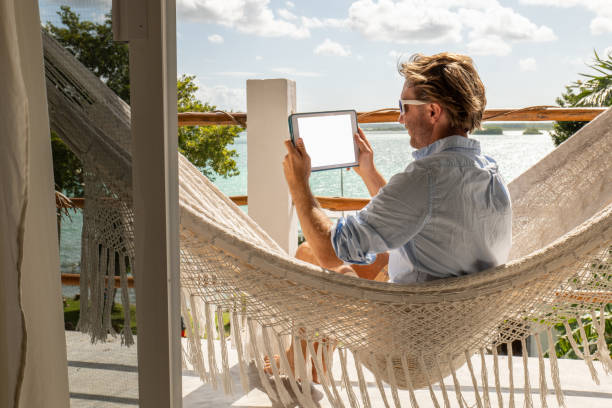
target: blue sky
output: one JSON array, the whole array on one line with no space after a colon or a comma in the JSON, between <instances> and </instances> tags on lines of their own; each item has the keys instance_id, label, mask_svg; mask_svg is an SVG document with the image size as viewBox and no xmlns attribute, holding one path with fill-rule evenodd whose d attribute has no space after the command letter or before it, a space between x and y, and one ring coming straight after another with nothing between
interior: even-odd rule
<instances>
[{"instance_id":1,"label":"blue sky","mask_svg":"<svg viewBox=\"0 0 612 408\"><path fill-rule=\"evenodd\" d=\"M594 49L600 53L612 52L612 0L355 0L311 1L241 0L177 0L178 73L195 75L200 88L199 97L223 109L243 111L246 107L246 79L289 78L296 81L298 111L338 109L370 110L396 106L403 81L396 70L397 60L418 52L430 55L444 50L472 55L486 87L489 108L515 108L533 105L552 105L566 85L579 78L578 73L588 71L585 63L591 61ZM71 5L84 15L101 16L111 0L72 0ZM61 4L62 0L40 0L42 20Z\"/></svg>"}]
</instances>

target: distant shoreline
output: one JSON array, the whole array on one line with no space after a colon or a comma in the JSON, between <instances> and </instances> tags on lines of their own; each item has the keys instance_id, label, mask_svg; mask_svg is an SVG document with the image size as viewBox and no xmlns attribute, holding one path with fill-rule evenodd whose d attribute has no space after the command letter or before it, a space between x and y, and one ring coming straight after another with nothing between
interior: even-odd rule
<instances>
[{"instance_id":1,"label":"distant shoreline","mask_svg":"<svg viewBox=\"0 0 612 408\"><path fill-rule=\"evenodd\" d=\"M553 127L553 122L505 122L501 123L495 122L488 122L484 127L485 129L490 128L501 128L503 132L507 130L518 131L524 131L527 129L533 129L551 131ZM366 123L360 125L360 128L365 131L405 131L405 128L401 124L385 123ZM475 134L490 134L482 132L478 133L472 133Z\"/></svg>"}]
</instances>

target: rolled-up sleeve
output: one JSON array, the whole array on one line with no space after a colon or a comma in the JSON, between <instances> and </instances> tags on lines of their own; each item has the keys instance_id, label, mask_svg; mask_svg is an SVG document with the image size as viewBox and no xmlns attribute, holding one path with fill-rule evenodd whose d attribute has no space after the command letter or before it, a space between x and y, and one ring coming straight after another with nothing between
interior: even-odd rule
<instances>
[{"instance_id":1,"label":"rolled-up sleeve","mask_svg":"<svg viewBox=\"0 0 612 408\"><path fill-rule=\"evenodd\" d=\"M389 181L364 209L360 211L354 216L341 217L332 229L331 234L332 245L337 256L343 261L355 264L370 264L376 259L376 254L397 248L405 244L421 230L431 213L432 180L428 169L413 163L404 172L396 174Z\"/></svg>"}]
</instances>

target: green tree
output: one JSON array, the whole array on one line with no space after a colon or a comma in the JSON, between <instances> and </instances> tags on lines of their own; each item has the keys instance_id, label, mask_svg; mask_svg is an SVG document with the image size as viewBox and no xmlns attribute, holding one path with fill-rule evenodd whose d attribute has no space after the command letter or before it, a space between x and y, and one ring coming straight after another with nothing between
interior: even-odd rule
<instances>
[{"instance_id":1,"label":"green tree","mask_svg":"<svg viewBox=\"0 0 612 408\"><path fill-rule=\"evenodd\" d=\"M608 54L605 58L601 58L595 51L595 56L593 62L587 66L596 72L588 74L580 74L586 80L578 80L566 87L566 92L556 99L557 104L562 107L593 106L612 106L612 55ZM554 123L551 135L555 144L557 146L568 138L588 122L566 121L560 121Z\"/></svg>"},{"instance_id":2,"label":"green tree","mask_svg":"<svg viewBox=\"0 0 612 408\"><path fill-rule=\"evenodd\" d=\"M57 26L49 22L44 27L56 40L72 53L75 57L125 101L129 104L129 48L127 44L113 42L111 16L107 14L103 23L96 23L89 21L81 21L79 16L67 6L61 6L59 12L61 25ZM236 151L227 149L227 145L231 145L242 129L237 126L223 126L203 127L193 126L179 129L179 150L211 179L216 175L227 177L239 174L234 158L238 155ZM57 137L52 140L54 167L57 189L72 194L82 193L82 164ZM193 111L212 111L217 107L199 101L194 95L198 88L194 83L195 77L182 76L178 81L178 112Z\"/></svg>"},{"instance_id":3,"label":"green tree","mask_svg":"<svg viewBox=\"0 0 612 408\"><path fill-rule=\"evenodd\" d=\"M238 155L236 150L229 150L226 146L234 144L234 140L242 129L238 126L181 126L178 131L179 143L179 151L183 154L207 176L214 180L214 173L227 177L234 176L239 174L235 160ZM194 96L199 87L195 84L195 76L182 75L177 82L178 112L208 112L216 110L216 106L201 102Z\"/></svg>"}]
</instances>

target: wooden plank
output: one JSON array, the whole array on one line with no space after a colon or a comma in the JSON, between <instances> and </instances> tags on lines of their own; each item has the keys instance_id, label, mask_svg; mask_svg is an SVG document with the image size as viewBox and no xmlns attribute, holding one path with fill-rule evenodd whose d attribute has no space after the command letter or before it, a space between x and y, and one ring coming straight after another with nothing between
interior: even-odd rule
<instances>
[{"instance_id":1,"label":"wooden plank","mask_svg":"<svg viewBox=\"0 0 612 408\"><path fill-rule=\"evenodd\" d=\"M608 108L566 108L537 106L517 109L487 109L483 116L483 121L590 121ZM179 126L235 125L237 123L246 128L247 122L247 112L186 112L178 114ZM357 112L359 123L397 122L399 115L399 110L390 108L372 112Z\"/></svg>"}]
</instances>

